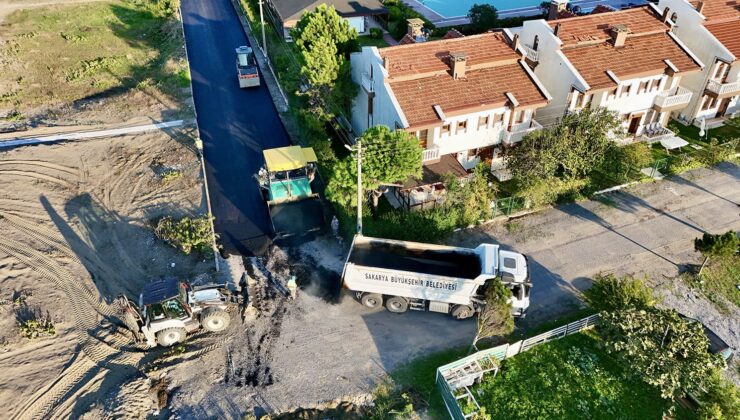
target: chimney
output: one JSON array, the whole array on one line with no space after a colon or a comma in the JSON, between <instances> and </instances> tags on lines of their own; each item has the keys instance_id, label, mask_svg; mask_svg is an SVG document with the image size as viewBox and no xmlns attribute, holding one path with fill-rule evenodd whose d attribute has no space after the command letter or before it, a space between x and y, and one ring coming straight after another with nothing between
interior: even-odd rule
<instances>
[{"instance_id":1,"label":"chimney","mask_svg":"<svg viewBox=\"0 0 740 420\"><path fill-rule=\"evenodd\" d=\"M383 65L384 69L388 72L390 72L390 61L388 57L386 56L384 57L383 58Z\"/></svg>"},{"instance_id":2,"label":"chimney","mask_svg":"<svg viewBox=\"0 0 740 420\"><path fill-rule=\"evenodd\" d=\"M705 3L704 5L704 1L699 1L696 7L696 10L699 14L703 14L703 10Z\"/></svg>"},{"instance_id":3,"label":"chimney","mask_svg":"<svg viewBox=\"0 0 740 420\"><path fill-rule=\"evenodd\" d=\"M514 34L514 36L512 42L512 48L516 51L517 51L520 45L520 39L519 34Z\"/></svg>"},{"instance_id":4,"label":"chimney","mask_svg":"<svg viewBox=\"0 0 740 420\"><path fill-rule=\"evenodd\" d=\"M664 23L668 21L669 17L670 8L669 7L665 7L662 16L662 20Z\"/></svg>"},{"instance_id":5,"label":"chimney","mask_svg":"<svg viewBox=\"0 0 740 420\"><path fill-rule=\"evenodd\" d=\"M422 30L424 25L424 21L419 18L412 18L407 20L407 33L415 40L420 37L423 37L423 33Z\"/></svg>"},{"instance_id":6,"label":"chimney","mask_svg":"<svg viewBox=\"0 0 740 420\"><path fill-rule=\"evenodd\" d=\"M618 24L613 26L610 31L612 41L615 48L619 48L624 46L629 30L625 25Z\"/></svg>"},{"instance_id":7,"label":"chimney","mask_svg":"<svg viewBox=\"0 0 740 420\"><path fill-rule=\"evenodd\" d=\"M560 22L559 24L558 22L553 30L553 34L557 37L561 26Z\"/></svg>"},{"instance_id":8,"label":"chimney","mask_svg":"<svg viewBox=\"0 0 740 420\"><path fill-rule=\"evenodd\" d=\"M458 80L456 79L465 78L467 55L461 52L450 52L450 59L452 67L452 71L453 79Z\"/></svg>"},{"instance_id":9,"label":"chimney","mask_svg":"<svg viewBox=\"0 0 740 420\"><path fill-rule=\"evenodd\" d=\"M550 3L548 15L548 20L554 20L558 18L559 13L567 9L568 0L552 0Z\"/></svg>"}]
</instances>

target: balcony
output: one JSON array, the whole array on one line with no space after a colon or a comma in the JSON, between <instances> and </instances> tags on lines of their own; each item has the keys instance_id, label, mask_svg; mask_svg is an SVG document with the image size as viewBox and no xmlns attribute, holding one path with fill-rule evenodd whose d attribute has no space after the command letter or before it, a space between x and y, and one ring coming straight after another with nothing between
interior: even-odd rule
<instances>
[{"instance_id":1,"label":"balcony","mask_svg":"<svg viewBox=\"0 0 740 420\"><path fill-rule=\"evenodd\" d=\"M740 81L728 82L723 82L716 80L709 80L707 84L706 90L711 93L715 94L719 97L728 97L740 93Z\"/></svg>"},{"instance_id":2,"label":"balcony","mask_svg":"<svg viewBox=\"0 0 740 420\"><path fill-rule=\"evenodd\" d=\"M423 162L438 161L440 158L440 149L438 148L434 148L432 149L427 149L423 150L422 161Z\"/></svg>"},{"instance_id":3,"label":"balcony","mask_svg":"<svg viewBox=\"0 0 740 420\"><path fill-rule=\"evenodd\" d=\"M525 44L520 44L523 49L524 52L526 57L527 58L533 62L538 62L538 51L532 48L532 47Z\"/></svg>"},{"instance_id":4,"label":"balcony","mask_svg":"<svg viewBox=\"0 0 740 420\"><path fill-rule=\"evenodd\" d=\"M662 92L656 96L654 106L658 112L661 112L679 109L685 107L689 102L692 96L692 92L680 86L675 87L675 88Z\"/></svg>"},{"instance_id":5,"label":"balcony","mask_svg":"<svg viewBox=\"0 0 740 420\"><path fill-rule=\"evenodd\" d=\"M519 142L528 134L532 132L543 128L538 122L533 119L530 123L521 124L512 126L512 128L504 132L503 141L504 144L511 145Z\"/></svg>"},{"instance_id":6,"label":"balcony","mask_svg":"<svg viewBox=\"0 0 740 420\"><path fill-rule=\"evenodd\" d=\"M363 72L361 76L361 85L364 90L369 93L375 92L374 91L374 82L370 77L369 73L365 72Z\"/></svg>"}]
</instances>

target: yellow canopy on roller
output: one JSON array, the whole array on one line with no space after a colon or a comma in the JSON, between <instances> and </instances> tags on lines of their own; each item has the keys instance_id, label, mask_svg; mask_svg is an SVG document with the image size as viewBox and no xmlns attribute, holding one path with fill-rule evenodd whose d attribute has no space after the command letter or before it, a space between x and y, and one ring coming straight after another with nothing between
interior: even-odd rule
<instances>
[{"instance_id":1,"label":"yellow canopy on roller","mask_svg":"<svg viewBox=\"0 0 740 420\"><path fill-rule=\"evenodd\" d=\"M263 154L266 164L267 171L273 172L293 170L304 167L310 162L317 162L316 154L312 148L303 148L299 146L290 146L286 147L264 150Z\"/></svg>"}]
</instances>

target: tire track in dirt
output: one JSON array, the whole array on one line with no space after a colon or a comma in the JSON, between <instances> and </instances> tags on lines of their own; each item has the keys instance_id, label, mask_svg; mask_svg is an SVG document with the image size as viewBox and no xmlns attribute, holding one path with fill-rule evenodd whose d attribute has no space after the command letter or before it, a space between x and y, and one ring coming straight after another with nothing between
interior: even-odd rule
<instances>
[{"instance_id":1,"label":"tire track in dirt","mask_svg":"<svg viewBox=\"0 0 740 420\"><path fill-rule=\"evenodd\" d=\"M12 175L29 178L34 178L40 180L46 181L69 188L73 188L74 186L72 183L66 180L48 175L35 172L31 171L13 170L0 170L0 175L5 175L12 176Z\"/></svg>"},{"instance_id":2,"label":"tire track in dirt","mask_svg":"<svg viewBox=\"0 0 740 420\"><path fill-rule=\"evenodd\" d=\"M45 161L33 160L0 160L0 165L22 165L33 166L50 169L56 170L79 176L81 173L77 168L51 163Z\"/></svg>"}]
</instances>

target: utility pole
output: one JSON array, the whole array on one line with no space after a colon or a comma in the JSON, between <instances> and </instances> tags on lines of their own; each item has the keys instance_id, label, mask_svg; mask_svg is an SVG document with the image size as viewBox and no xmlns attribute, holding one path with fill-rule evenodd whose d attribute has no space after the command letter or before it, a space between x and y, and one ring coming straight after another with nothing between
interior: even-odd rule
<instances>
[{"instance_id":1,"label":"utility pole","mask_svg":"<svg viewBox=\"0 0 740 420\"><path fill-rule=\"evenodd\" d=\"M357 147L357 234L362 236L362 208L363 202L362 198L363 194L362 180L361 176L362 172L362 161L361 140L358 138L356 143Z\"/></svg>"},{"instance_id":2,"label":"utility pole","mask_svg":"<svg viewBox=\"0 0 740 420\"><path fill-rule=\"evenodd\" d=\"M265 28L265 24L263 16L263 0L259 0L260 16L262 35L262 43L263 41L262 47L265 58L267 61L267 50L266 41Z\"/></svg>"}]
</instances>

